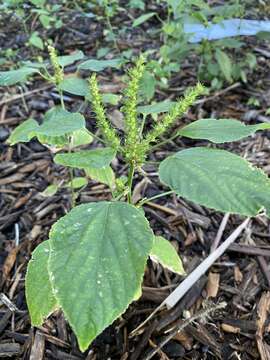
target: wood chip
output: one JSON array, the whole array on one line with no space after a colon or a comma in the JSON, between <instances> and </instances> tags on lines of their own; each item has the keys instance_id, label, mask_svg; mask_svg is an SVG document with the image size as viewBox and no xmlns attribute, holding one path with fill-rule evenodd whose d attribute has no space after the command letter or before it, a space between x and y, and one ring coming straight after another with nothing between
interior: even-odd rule
<instances>
[{"instance_id":1,"label":"wood chip","mask_svg":"<svg viewBox=\"0 0 270 360\"><path fill-rule=\"evenodd\" d=\"M241 283L243 279L243 275L241 271L240 272L240 268L236 265L234 268L234 276L235 282L239 284L240 283Z\"/></svg>"},{"instance_id":2,"label":"wood chip","mask_svg":"<svg viewBox=\"0 0 270 360\"><path fill-rule=\"evenodd\" d=\"M44 356L45 346L45 337L41 332L37 331L35 335L35 337L34 342L32 347L30 356L30 360L43 360Z\"/></svg>"},{"instance_id":3,"label":"wood chip","mask_svg":"<svg viewBox=\"0 0 270 360\"><path fill-rule=\"evenodd\" d=\"M269 360L270 358L270 353L269 348L266 343L265 343L263 338L264 336L264 329L266 321L269 316L270 312L270 292L267 292L263 293L259 302L258 309L257 314L258 312L257 325L257 330L256 334L257 346L262 360Z\"/></svg>"},{"instance_id":4,"label":"wood chip","mask_svg":"<svg viewBox=\"0 0 270 360\"><path fill-rule=\"evenodd\" d=\"M228 324L223 323L222 322L221 327L224 332L238 334L236 333L240 333L240 328L235 327Z\"/></svg>"},{"instance_id":5,"label":"wood chip","mask_svg":"<svg viewBox=\"0 0 270 360\"><path fill-rule=\"evenodd\" d=\"M217 296L219 288L220 279L220 275L221 274L217 273L210 272L208 276L208 280L206 289L207 291L207 298L214 298Z\"/></svg>"}]
</instances>

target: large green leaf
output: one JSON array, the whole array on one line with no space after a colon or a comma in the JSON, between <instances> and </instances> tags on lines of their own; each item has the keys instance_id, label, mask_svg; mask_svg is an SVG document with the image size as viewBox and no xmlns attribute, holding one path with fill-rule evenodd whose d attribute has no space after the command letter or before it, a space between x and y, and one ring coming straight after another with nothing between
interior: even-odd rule
<instances>
[{"instance_id":1,"label":"large green leaf","mask_svg":"<svg viewBox=\"0 0 270 360\"><path fill-rule=\"evenodd\" d=\"M270 180L261 170L254 167L248 162L240 157L224 150L218 150L198 147L181 151L169 157L161 162L159 172L161 181L167 185L179 195L185 197L194 202L220 211L240 214L248 216L254 216L265 209L268 216L270 216Z\"/></svg>"},{"instance_id":2,"label":"large green leaf","mask_svg":"<svg viewBox=\"0 0 270 360\"><path fill-rule=\"evenodd\" d=\"M246 125L239 121L231 119L200 119L202 120L195 121L184 127L178 131L179 135L195 139L206 139L211 141L215 143L221 143L239 140L254 133L258 130L268 129L270 128L270 124L264 123L253 125Z\"/></svg>"},{"instance_id":3,"label":"large green leaf","mask_svg":"<svg viewBox=\"0 0 270 360\"><path fill-rule=\"evenodd\" d=\"M37 326L41 326L45 318L49 316L57 307L57 302L53 293L51 283L49 279L48 266L48 262L50 250L49 241L45 241L36 248L28 265L25 282L26 290L26 296L27 304L29 309L31 320L32 325Z\"/></svg>"},{"instance_id":4,"label":"large green leaf","mask_svg":"<svg viewBox=\"0 0 270 360\"><path fill-rule=\"evenodd\" d=\"M152 247L153 235L148 223L142 212L133 206L122 202L101 202L80 205L76 207L53 226L50 235L50 241L51 249L49 261L49 268L52 284L59 304L63 310L66 317L78 338L79 346L82 351L86 350L92 340L118 317L138 295L148 255Z\"/></svg>"},{"instance_id":5,"label":"large green leaf","mask_svg":"<svg viewBox=\"0 0 270 360\"><path fill-rule=\"evenodd\" d=\"M84 56L83 52L79 50L80 51L77 51L72 54L68 55L58 56L58 61L60 65L60 66L64 67L73 64L75 62L84 58Z\"/></svg>"},{"instance_id":6,"label":"large green leaf","mask_svg":"<svg viewBox=\"0 0 270 360\"><path fill-rule=\"evenodd\" d=\"M54 162L65 166L84 169L90 168L94 168L98 169L108 167L111 162L115 156L115 151L110 148L98 148L100 149L88 150L84 150L72 153L68 153L58 154L54 157Z\"/></svg>"},{"instance_id":7,"label":"large green leaf","mask_svg":"<svg viewBox=\"0 0 270 360\"><path fill-rule=\"evenodd\" d=\"M43 123L35 132L36 135L53 136L60 136L70 134L75 131L80 129L85 128L85 120L83 116L79 113L71 113L67 111L61 110L63 111L56 112L51 116L46 119Z\"/></svg>"},{"instance_id":8,"label":"large green leaf","mask_svg":"<svg viewBox=\"0 0 270 360\"><path fill-rule=\"evenodd\" d=\"M104 69L112 67L113 68L119 68L121 65L123 61L123 59L119 58L114 58L116 59L106 60L101 60L91 59L79 64L78 69L85 70L89 70L97 72L104 70Z\"/></svg>"},{"instance_id":9,"label":"large green leaf","mask_svg":"<svg viewBox=\"0 0 270 360\"><path fill-rule=\"evenodd\" d=\"M24 67L22 68L17 70L3 71L0 72L0 86L9 86L13 85L17 83L26 81L27 77L32 74L35 73L39 72L37 68L34 68Z\"/></svg>"},{"instance_id":10,"label":"large green leaf","mask_svg":"<svg viewBox=\"0 0 270 360\"><path fill-rule=\"evenodd\" d=\"M20 142L27 142L31 140L34 136L33 132L39 127L38 122L33 119L28 119L14 129L9 137L7 141L10 145L13 145Z\"/></svg>"},{"instance_id":11,"label":"large green leaf","mask_svg":"<svg viewBox=\"0 0 270 360\"><path fill-rule=\"evenodd\" d=\"M155 236L154 239L153 246L151 250L150 257L153 260L159 263L164 267L168 269L173 272L183 275L185 274L181 260L172 244L167 240L160 236Z\"/></svg>"}]
</instances>

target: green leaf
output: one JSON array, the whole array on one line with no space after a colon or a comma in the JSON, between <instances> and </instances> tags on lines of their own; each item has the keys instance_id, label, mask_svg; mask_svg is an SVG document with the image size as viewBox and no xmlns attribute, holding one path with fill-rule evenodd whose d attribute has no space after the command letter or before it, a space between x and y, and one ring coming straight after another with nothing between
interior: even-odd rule
<instances>
[{"instance_id":1,"label":"green leaf","mask_svg":"<svg viewBox=\"0 0 270 360\"><path fill-rule=\"evenodd\" d=\"M57 306L57 302L53 293L51 283L49 279L48 266L48 262L50 250L49 241L45 241L36 248L28 265L25 282L26 290L26 297L28 308L30 313L31 321L32 325L37 326L42 325L44 319L48 317L52 312L56 310Z\"/></svg>"},{"instance_id":2,"label":"green leaf","mask_svg":"<svg viewBox=\"0 0 270 360\"><path fill-rule=\"evenodd\" d=\"M93 140L93 138L86 129L82 129L75 131L72 133L71 140L71 148L83 145L90 144Z\"/></svg>"},{"instance_id":3,"label":"green leaf","mask_svg":"<svg viewBox=\"0 0 270 360\"><path fill-rule=\"evenodd\" d=\"M179 195L184 197L191 201L210 208L225 212L236 213L247 216L255 216L265 209L268 216L270 216L270 181L266 175L259 169L252 166L249 162L238 156L227 151L197 147L178 152L174 155L169 157L161 162L159 169L159 175L162 182L167 185Z\"/></svg>"},{"instance_id":4,"label":"green leaf","mask_svg":"<svg viewBox=\"0 0 270 360\"><path fill-rule=\"evenodd\" d=\"M115 150L108 148L98 148L100 149L89 150L85 150L72 153L68 153L58 154L54 157L54 162L61 165L77 168L81 169L94 168L98 169L108 167L115 156Z\"/></svg>"},{"instance_id":5,"label":"green leaf","mask_svg":"<svg viewBox=\"0 0 270 360\"><path fill-rule=\"evenodd\" d=\"M176 102L168 101L163 101L161 102L145 106L138 106L137 111L145 115L154 114L164 113L170 111L172 107L176 104Z\"/></svg>"},{"instance_id":6,"label":"green leaf","mask_svg":"<svg viewBox=\"0 0 270 360\"><path fill-rule=\"evenodd\" d=\"M7 141L10 145L13 145L20 142L27 142L31 140L34 136L33 132L39 127L38 122L33 119L28 119L14 129L9 137Z\"/></svg>"},{"instance_id":7,"label":"green leaf","mask_svg":"<svg viewBox=\"0 0 270 360\"><path fill-rule=\"evenodd\" d=\"M228 82L232 82L232 64L230 59L228 55L223 51L217 48L215 54L216 59L223 74L225 78Z\"/></svg>"},{"instance_id":8,"label":"green leaf","mask_svg":"<svg viewBox=\"0 0 270 360\"><path fill-rule=\"evenodd\" d=\"M64 67L73 64L75 62L84 58L84 53L81 51L77 51L70 55L68 55L58 56L58 61L60 65L60 66Z\"/></svg>"},{"instance_id":9,"label":"green leaf","mask_svg":"<svg viewBox=\"0 0 270 360\"><path fill-rule=\"evenodd\" d=\"M40 49L41 50L45 49L44 48L43 40L41 38L38 34L37 32L33 32L30 37L29 39L29 43L34 46Z\"/></svg>"},{"instance_id":10,"label":"green leaf","mask_svg":"<svg viewBox=\"0 0 270 360\"><path fill-rule=\"evenodd\" d=\"M74 189L80 188L86 185L87 185L88 182L86 178L84 177L75 177L73 180L66 184L66 187L72 187Z\"/></svg>"},{"instance_id":11,"label":"green leaf","mask_svg":"<svg viewBox=\"0 0 270 360\"><path fill-rule=\"evenodd\" d=\"M64 136L48 136L40 134L37 134L38 141L42 144L50 146L53 146L57 148L61 148L68 144L68 137L63 135Z\"/></svg>"},{"instance_id":12,"label":"green leaf","mask_svg":"<svg viewBox=\"0 0 270 360\"><path fill-rule=\"evenodd\" d=\"M116 94L110 93L104 93L103 95L102 93L102 98L103 102L111 105L118 105L120 98L120 96Z\"/></svg>"},{"instance_id":13,"label":"green leaf","mask_svg":"<svg viewBox=\"0 0 270 360\"><path fill-rule=\"evenodd\" d=\"M50 236L51 251L49 261L49 269L53 286L58 302L77 337L81 351L85 351L94 338L99 334L127 309L128 305L138 296L147 259L152 247L153 235L148 223L142 212L133 206L122 202L99 202L77 206L68 214L59 220L52 228Z\"/></svg>"},{"instance_id":14,"label":"green leaf","mask_svg":"<svg viewBox=\"0 0 270 360\"><path fill-rule=\"evenodd\" d=\"M23 68L16 70L4 71L0 71L0 86L10 86L16 84L16 83L25 82L28 76L33 74L39 72L37 68L35 68L23 67Z\"/></svg>"},{"instance_id":15,"label":"green leaf","mask_svg":"<svg viewBox=\"0 0 270 360\"><path fill-rule=\"evenodd\" d=\"M140 16L133 21L132 27L136 27L140 25L145 22L151 18L155 15L157 14L155 12L151 12L151 13L144 14Z\"/></svg>"},{"instance_id":16,"label":"green leaf","mask_svg":"<svg viewBox=\"0 0 270 360\"><path fill-rule=\"evenodd\" d=\"M115 183L115 176L113 171L111 167L109 166L108 166L104 168L91 168L89 167L85 169L85 174L94 180L107 185L111 188L113 188Z\"/></svg>"},{"instance_id":17,"label":"green leaf","mask_svg":"<svg viewBox=\"0 0 270 360\"><path fill-rule=\"evenodd\" d=\"M139 93L148 101L150 101L153 97L155 93L155 90L157 82L155 76L151 73L148 71L144 71L140 84Z\"/></svg>"},{"instance_id":18,"label":"green leaf","mask_svg":"<svg viewBox=\"0 0 270 360\"><path fill-rule=\"evenodd\" d=\"M183 275L185 274L181 260L172 244L167 240L164 238L160 236L155 236L153 246L150 254L150 258L154 261L158 262L159 263L164 267L168 269L173 272Z\"/></svg>"},{"instance_id":19,"label":"green leaf","mask_svg":"<svg viewBox=\"0 0 270 360\"><path fill-rule=\"evenodd\" d=\"M49 197L52 196L57 193L57 192L59 188L59 186L55 184L52 184L50 185L42 192L40 194L45 197Z\"/></svg>"},{"instance_id":20,"label":"green leaf","mask_svg":"<svg viewBox=\"0 0 270 360\"><path fill-rule=\"evenodd\" d=\"M89 91L89 86L86 80L83 79L76 76L68 76L70 77L65 77L63 81L59 84L60 89L71 94L79 96L87 96L90 90Z\"/></svg>"},{"instance_id":21,"label":"green leaf","mask_svg":"<svg viewBox=\"0 0 270 360\"><path fill-rule=\"evenodd\" d=\"M91 59L79 64L78 69L83 70L89 70L93 71L98 72L110 67L118 69L121 65L123 61L123 59L119 58L114 58L116 59L106 60L101 60Z\"/></svg>"},{"instance_id":22,"label":"green leaf","mask_svg":"<svg viewBox=\"0 0 270 360\"><path fill-rule=\"evenodd\" d=\"M268 129L270 128L270 124L264 123L253 125L246 125L239 121L231 119L200 119L202 120L195 121L188 125L182 128L178 133L179 135L194 139L206 139L211 141L215 143L221 143L239 140L254 133L258 130Z\"/></svg>"},{"instance_id":23,"label":"green leaf","mask_svg":"<svg viewBox=\"0 0 270 360\"><path fill-rule=\"evenodd\" d=\"M51 137L66 135L70 134L75 131L81 129L85 127L85 120L83 116L79 113L72 113L63 110L58 112L56 111L50 114L52 116L47 116L43 123L35 132L36 135L53 136Z\"/></svg>"}]
</instances>

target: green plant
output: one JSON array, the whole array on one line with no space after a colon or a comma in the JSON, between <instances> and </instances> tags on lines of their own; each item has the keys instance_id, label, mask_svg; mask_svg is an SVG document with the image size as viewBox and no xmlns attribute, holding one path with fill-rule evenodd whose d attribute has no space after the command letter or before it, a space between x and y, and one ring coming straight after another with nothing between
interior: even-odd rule
<instances>
[{"instance_id":1,"label":"green plant","mask_svg":"<svg viewBox=\"0 0 270 360\"><path fill-rule=\"evenodd\" d=\"M187 34L185 30L185 24L202 24L207 27L210 23L220 23L224 20L236 17L243 17L245 10L245 5L241 4L238 0L231 0L220 6L210 6L206 0L183 1L166 0L167 17L165 20L160 18L157 13L153 12L144 14L134 20L133 25L137 26L150 19L155 16L159 19L162 25L161 32L163 44L159 50L154 51L154 59L148 64L148 68L151 68L151 76L146 72L144 76L149 85L144 87L145 97L149 100L153 98L156 86L163 88L167 88L172 75L180 71L182 63L188 57L198 58L197 73L198 80L211 84L212 88L217 89L221 88L225 82L230 83L239 80L246 82L248 73L255 69L256 63L256 56L250 52L243 53L244 42L236 38L227 38L213 41L205 40L199 43L191 43L192 34Z\"/></svg>"},{"instance_id":2,"label":"green plant","mask_svg":"<svg viewBox=\"0 0 270 360\"><path fill-rule=\"evenodd\" d=\"M24 32L28 39L26 45L33 47L40 50L44 50L45 45L40 30L59 29L62 25L62 21L60 17L60 12L62 8L63 2L62 0L57 4L52 4L48 1L44 0L33 0L29 1L30 4L25 6L24 2L20 0L4 0L0 6L0 10L8 16L13 16L20 21Z\"/></svg>"},{"instance_id":3,"label":"green plant","mask_svg":"<svg viewBox=\"0 0 270 360\"><path fill-rule=\"evenodd\" d=\"M123 98L123 111L125 123L125 131L123 140L107 118L95 73L89 79L92 108L96 115L97 126L102 134L101 142L105 147L87 150L78 150L71 145L78 132L88 133L83 115L66 111L63 99L61 108L54 108L47 112L41 125L31 118L14 130L9 139L9 143L13 145L19 142L26 142L35 136L43 143L57 144L63 151L54 156L54 162L72 169L79 168L88 175L109 186L112 194L112 200L96 202L75 206L72 210L53 225L48 240L40 244L36 249L28 266L26 278L26 296L32 324L38 326L56 309L62 309L77 337L81 351L86 350L92 340L119 316L131 302L139 298L141 293L141 283L148 256L179 274L184 273L181 263L175 251L163 237L155 237L143 212L143 206L149 201L173 192L190 200L220 211L235 213L247 216L255 216L263 211L270 216L270 181L264 173L240 157L224 150L199 147L182 150L167 157L159 166L159 176L162 183L171 189L167 192L159 194L150 199L146 198L133 205L132 196L134 172L140 170L154 145L160 146L159 137L169 131L178 118L184 114L204 90L201 84L188 90L176 103L170 102L137 108L139 85L145 67L144 59L140 58L129 72L129 82ZM183 136L195 139L205 139L217 144L241 139L259 130L270 128L269 124L263 124L247 126L237 120L227 119L201 119L177 130L167 141L176 137ZM63 57L58 57L53 49L49 50L54 71L52 75L46 75L57 87L62 98L63 66ZM128 167L127 180L116 177L110 165L115 156L122 156ZM143 126L152 112L166 113L162 118L155 122L150 130L146 131ZM88 139L78 144L90 143ZM4 76L0 72L0 83Z\"/></svg>"}]
</instances>

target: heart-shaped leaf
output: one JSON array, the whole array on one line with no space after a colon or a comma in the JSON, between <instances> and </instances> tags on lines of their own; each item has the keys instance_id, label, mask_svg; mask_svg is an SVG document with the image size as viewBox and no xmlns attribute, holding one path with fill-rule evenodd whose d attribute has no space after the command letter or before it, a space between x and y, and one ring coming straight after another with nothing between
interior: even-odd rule
<instances>
[{"instance_id":1,"label":"heart-shaped leaf","mask_svg":"<svg viewBox=\"0 0 270 360\"><path fill-rule=\"evenodd\" d=\"M270 129L270 124L264 123L253 125L246 125L239 121L232 119L200 119L202 120L195 121L184 127L178 131L179 135L195 139L204 139L209 140L215 143L221 143L239 140L254 133L259 130Z\"/></svg>"},{"instance_id":2,"label":"heart-shaped leaf","mask_svg":"<svg viewBox=\"0 0 270 360\"><path fill-rule=\"evenodd\" d=\"M26 290L26 296L27 304L29 309L31 320L32 325L37 326L41 326L45 318L47 318L57 307L57 302L53 293L48 271L48 262L50 250L49 241L45 241L36 248L28 265L25 282Z\"/></svg>"},{"instance_id":3,"label":"heart-shaped leaf","mask_svg":"<svg viewBox=\"0 0 270 360\"><path fill-rule=\"evenodd\" d=\"M167 185L179 195L184 197L194 202L220 211L241 214L247 216L255 216L264 209L269 217L270 215L270 181L264 173L242 158L224 150L209 149L201 147L197 147L178 152L174 155L169 157L161 162L159 170L160 180Z\"/></svg>"},{"instance_id":4,"label":"heart-shaped leaf","mask_svg":"<svg viewBox=\"0 0 270 360\"><path fill-rule=\"evenodd\" d=\"M86 350L92 340L116 319L138 295L148 255L152 247L153 235L148 223L142 212L133 206L122 202L100 202L80 205L76 207L68 214L59 220L52 228L50 235L50 241L51 249L49 261L49 267L50 277L57 300L70 324L78 338L79 346L82 351Z\"/></svg>"}]
</instances>

